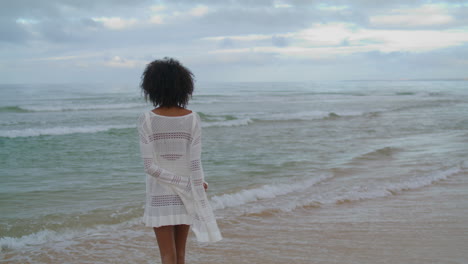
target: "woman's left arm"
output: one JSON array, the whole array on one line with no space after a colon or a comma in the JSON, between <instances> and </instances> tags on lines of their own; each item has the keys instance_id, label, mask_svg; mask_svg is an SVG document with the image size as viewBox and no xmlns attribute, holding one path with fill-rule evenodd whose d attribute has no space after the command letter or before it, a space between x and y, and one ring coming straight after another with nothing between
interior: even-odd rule
<instances>
[{"instance_id":1,"label":"woman's left arm","mask_svg":"<svg viewBox=\"0 0 468 264\"><path fill-rule=\"evenodd\" d=\"M193 139L191 146L191 154L190 158L191 162L191 168L192 174L191 178L194 180L194 184L203 184L205 191L208 187L208 183L204 179L204 173L201 160L202 144L201 122L199 116L195 115L196 117L194 121L195 122L194 126Z\"/></svg>"}]
</instances>

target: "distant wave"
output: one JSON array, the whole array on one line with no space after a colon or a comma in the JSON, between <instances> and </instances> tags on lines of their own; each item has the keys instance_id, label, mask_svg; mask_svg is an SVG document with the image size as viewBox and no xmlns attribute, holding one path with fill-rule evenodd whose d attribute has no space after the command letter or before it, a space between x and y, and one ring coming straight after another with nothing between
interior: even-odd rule
<instances>
[{"instance_id":1,"label":"distant wave","mask_svg":"<svg viewBox=\"0 0 468 264\"><path fill-rule=\"evenodd\" d=\"M375 117L378 115L379 111L371 112L361 112L357 111L341 112L312 111L302 111L304 112L284 113L265 114L263 113L255 113L248 115L237 116L229 115L209 115L199 112L199 114L203 121L203 127L222 127L241 126L245 126L255 122L266 121L296 121L319 120L332 120L341 118L362 116Z\"/></svg>"},{"instance_id":2,"label":"distant wave","mask_svg":"<svg viewBox=\"0 0 468 264\"><path fill-rule=\"evenodd\" d=\"M29 110L22 108L18 106L6 106L4 107L0 107L0 114L1 112L5 112L22 113L31 112L31 110Z\"/></svg>"},{"instance_id":3,"label":"distant wave","mask_svg":"<svg viewBox=\"0 0 468 264\"><path fill-rule=\"evenodd\" d=\"M395 95L404 96L412 95L416 95L416 93L414 92L396 92Z\"/></svg>"},{"instance_id":4,"label":"distant wave","mask_svg":"<svg viewBox=\"0 0 468 264\"><path fill-rule=\"evenodd\" d=\"M353 159L356 160L370 160L390 158L391 157L402 150L402 149L394 147L383 147L358 156Z\"/></svg>"},{"instance_id":5,"label":"distant wave","mask_svg":"<svg viewBox=\"0 0 468 264\"><path fill-rule=\"evenodd\" d=\"M190 103L195 104L210 104L222 102L224 102L227 100L222 101L224 100L213 98L205 98L201 99L196 97L194 97L194 100Z\"/></svg>"},{"instance_id":6,"label":"distant wave","mask_svg":"<svg viewBox=\"0 0 468 264\"><path fill-rule=\"evenodd\" d=\"M393 109L392 111L404 111L416 109L435 108L443 106L453 105L461 103L465 103L465 101L457 99L438 99L434 100L431 100L423 101L416 103L399 107Z\"/></svg>"},{"instance_id":7,"label":"distant wave","mask_svg":"<svg viewBox=\"0 0 468 264\"><path fill-rule=\"evenodd\" d=\"M265 185L261 187L252 189L243 190L236 193L230 194L225 194L211 197L211 202L213 209L222 209L228 207L234 207L242 205L251 202L264 199L271 199L278 196L287 194L298 191L303 191L318 183L331 178L333 175L323 175L319 177L293 183L277 184Z\"/></svg>"},{"instance_id":8,"label":"distant wave","mask_svg":"<svg viewBox=\"0 0 468 264\"><path fill-rule=\"evenodd\" d=\"M204 122L202 125L202 127L227 127L240 126L244 126L249 124L253 122L253 120L249 118L245 118L241 119L238 119L221 121L209 122Z\"/></svg>"},{"instance_id":9,"label":"distant wave","mask_svg":"<svg viewBox=\"0 0 468 264\"><path fill-rule=\"evenodd\" d=\"M331 120L346 117L366 116L373 117L379 112L342 112L337 113L333 112L323 112L316 111L312 112L301 112L280 114L282 113L267 115L257 115L256 118L247 116L221 115L208 115L201 112L198 113L203 121L202 126L207 128L212 127L229 127L244 126L261 121L283 121L306 120ZM0 131L0 137L8 137L8 138L37 136L46 135L60 135L76 133L93 133L110 130L111 129L121 129L134 127L135 126L117 125L113 125L109 126L95 126L73 127L32 128L17 130L10 130ZM111 109L102 107L101 109Z\"/></svg>"},{"instance_id":10,"label":"distant wave","mask_svg":"<svg viewBox=\"0 0 468 264\"><path fill-rule=\"evenodd\" d=\"M304 112L286 113L282 113L272 114L271 116L262 118L265 120L303 120L326 119L330 119L342 117L346 117L359 116L363 115L365 112L354 111L346 112L339 112L313 111L302 111Z\"/></svg>"},{"instance_id":11,"label":"distant wave","mask_svg":"<svg viewBox=\"0 0 468 264\"><path fill-rule=\"evenodd\" d=\"M120 104L105 104L83 105L74 105L72 104L64 106L52 105L40 105L18 106L12 106L0 107L0 112L26 113L29 112L57 112L76 111L91 110L126 109L142 107L142 104L136 103L122 103Z\"/></svg>"},{"instance_id":12,"label":"distant wave","mask_svg":"<svg viewBox=\"0 0 468 264\"><path fill-rule=\"evenodd\" d=\"M30 137L46 135L62 135L78 133L93 133L111 130L112 129L121 129L132 128L136 126L120 125L109 125L107 126L93 126L71 127L63 127L41 128L37 128L35 129L31 128L19 130L12 130L0 131L0 137L14 138L21 137Z\"/></svg>"}]
</instances>

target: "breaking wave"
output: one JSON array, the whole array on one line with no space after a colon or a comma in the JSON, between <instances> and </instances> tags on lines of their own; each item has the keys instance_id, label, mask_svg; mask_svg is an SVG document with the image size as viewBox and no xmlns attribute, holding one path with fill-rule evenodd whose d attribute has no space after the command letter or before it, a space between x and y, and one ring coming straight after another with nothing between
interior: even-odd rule
<instances>
[{"instance_id":1,"label":"breaking wave","mask_svg":"<svg viewBox=\"0 0 468 264\"><path fill-rule=\"evenodd\" d=\"M396 183L390 183L380 186L364 186L364 185L344 187L334 191L302 193L293 199L273 203L273 202L255 205L242 211L242 214L259 214L278 211L287 212L304 207L320 207L366 200L391 196L396 195L404 191L408 191L417 189L431 185L463 172L465 170L460 166L450 168L441 170L428 175L420 176L409 180Z\"/></svg>"},{"instance_id":2,"label":"breaking wave","mask_svg":"<svg viewBox=\"0 0 468 264\"><path fill-rule=\"evenodd\" d=\"M116 104L95 104L91 105L87 104L83 105L72 105L72 104L64 106L56 105L41 105L19 106L10 106L0 107L0 112L26 113L31 112L61 112L72 111L95 110L106 110L119 109L123 109L138 108L143 106L139 103L118 103Z\"/></svg>"},{"instance_id":3,"label":"breaking wave","mask_svg":"<svg viewBox=\"0 0 468 264\"><path fill-rule=\"evenodd\" d=\"M332 175L323 175L316 178L309 179L302 181L298 181L294 183L289 183L277 184L265 185L261 187L252 189L243 190L235 193L229 194L225 194L217 196L211 197L211 202L213 209L223 209L229 207L234 207L242 205L250 202L254 202L258 200L267 199L271 199L283 195L298 191L303 191L318 183L326 180L332 178Z\"/></svg>"},{"instance_id":4,"label":"breaking wave","mask_svg":"<svg viewBox=\"0 0 468 264\"><path fill-rule=\"evenodd\" d=\"M135 125L131 126L125 125L108 125L106 126L103 125L99 126L93 126L71 127L63 127L41 128L30 128L18 130L10 130L0 131L0 137L14 138L21 137L29 137L51 135L64 135L78 133L93 133L111 130L112 129L121 129L134 128Z\"/></svg>"}]
</instances>

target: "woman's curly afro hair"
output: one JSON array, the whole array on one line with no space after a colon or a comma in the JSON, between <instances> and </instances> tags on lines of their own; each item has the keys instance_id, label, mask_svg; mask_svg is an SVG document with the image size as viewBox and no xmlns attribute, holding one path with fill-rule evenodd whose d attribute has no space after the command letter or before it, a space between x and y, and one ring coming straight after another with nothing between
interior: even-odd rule
<instances>
[{"instance_id":1,"label":"woman's curly afro hair","mask_svg":"<svg viewBox=\"0 0 468 264\"><path fill-rule=\"evenodd\" d=\"M146 101L150 100L155 107L181 107L185 108L192 95L194 87L194 80L192 72L181 64L180 62L172 58L165 57L161 60L155 60L147 65L142 75L140 86L143 92Z\"/></svg>"}]
</instances>

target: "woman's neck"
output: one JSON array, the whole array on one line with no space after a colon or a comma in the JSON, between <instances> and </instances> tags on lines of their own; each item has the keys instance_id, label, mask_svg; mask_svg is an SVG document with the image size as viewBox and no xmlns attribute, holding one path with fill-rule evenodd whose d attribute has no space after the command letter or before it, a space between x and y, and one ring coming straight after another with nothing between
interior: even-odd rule
<instances>
[{"instance_id":1,"label":"woman's neck","mask_svg":"<svg viewBox=\"0 0 468 264\"><path fill-rule=\"evenodd\" d=\"M152 110L152 112L159 115L168 116L183 116L191 113L193 111L177 106L174 106L170 107L159 107Z\"/></svg>"}]
</instances>

